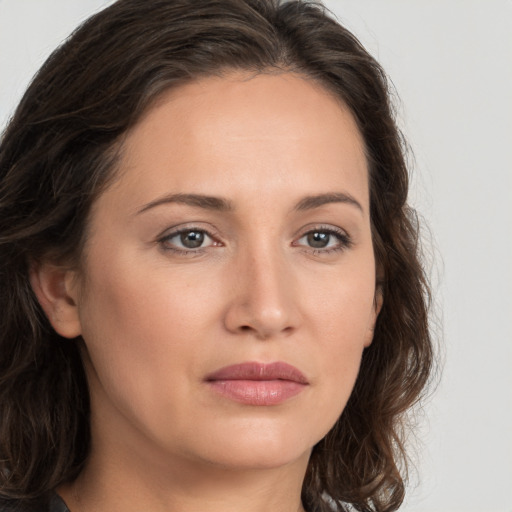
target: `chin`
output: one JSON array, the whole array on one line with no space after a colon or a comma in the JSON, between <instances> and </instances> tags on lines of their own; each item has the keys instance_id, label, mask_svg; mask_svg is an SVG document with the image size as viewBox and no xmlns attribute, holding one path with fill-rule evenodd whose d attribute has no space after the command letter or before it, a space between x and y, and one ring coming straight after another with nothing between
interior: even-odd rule
<instances>
[{"instance_id":1,"label":"chin","mask_svg":"<svg viewBox=\"0 0 512 512\"><path fill-rule=\"evenodd\" d=\"M232 429L221 432L210 432L211 435L204 438L206 442L201 446L195 446L196 455L206 462L227 469L271 469L309 460L312 448L324 435L312 436L297 429L281 429L271 428L267 425L256 425L252 424L236 431Z\"/></svg>"},{"instance_id":2,"label":"chin","mask_svg":"<svg viewBox=\"0 0 512 512\"><path fill-rule=\"evenodd\" d=\"M226 470L234 470L238 471L251 470L268 470L281 468L286 466L308 461L311 453L311 447L304 451L294 450L287 450L282 447L278 450L267 448L263 449L253 446L251 448L243 449L232 446L230 453L222 453L208 454L204 461L210 464Z\"/></svg>"}]
</instances>

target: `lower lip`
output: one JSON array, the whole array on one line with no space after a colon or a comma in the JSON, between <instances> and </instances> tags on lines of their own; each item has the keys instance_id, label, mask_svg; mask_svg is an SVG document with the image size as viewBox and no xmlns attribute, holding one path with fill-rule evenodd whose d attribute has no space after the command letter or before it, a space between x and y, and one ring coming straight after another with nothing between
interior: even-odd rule
<instances>
[{"instance_id":1,"label":"lower lip","mask_svg":"<svg viewBox=\"0 0 512 512\"><path fill-rule=\"evenodd\" d=\"M215 380L207 382L214 391L225 397L243 404L261 406L278 405L297 395L306 388L306 385L294 381L282 380Z\"/></svg>"}]
</instances>

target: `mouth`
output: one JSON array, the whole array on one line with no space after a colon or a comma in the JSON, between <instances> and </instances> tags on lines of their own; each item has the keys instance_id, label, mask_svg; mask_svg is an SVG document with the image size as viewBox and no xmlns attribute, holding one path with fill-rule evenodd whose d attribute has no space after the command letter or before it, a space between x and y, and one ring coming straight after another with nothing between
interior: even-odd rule
<instances>
[{"instance_id":1,"label":"mouth","mask_svg":"<svg viewBox=\"0 0 512 512\"><path fill-rule=\"evenodd\" d=\"M276 362L268 364L256 362L248 362L224 367L207 376L205 380L212 390L226 398L248 405L263 406L278 405L299 394L309 385L307 378L295 367L283 362Z\"/></svg>"}]
</instances>

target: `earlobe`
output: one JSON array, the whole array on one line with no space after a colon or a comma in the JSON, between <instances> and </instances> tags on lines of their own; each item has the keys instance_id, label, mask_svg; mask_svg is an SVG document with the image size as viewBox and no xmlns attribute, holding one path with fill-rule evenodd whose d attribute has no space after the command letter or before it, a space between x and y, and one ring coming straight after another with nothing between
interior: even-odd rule
<instances>
[{"instance_id":1,"label":"earlobe","mask_svg":"<svg viewBox=\"0 0 512 512\"><path fill-rule=\"evenodd\" d=\"M383 294L381 288L377 288L374 299L373 306L369 321L365 342L364 346L366 348L371 345L374 336L375 326L377 319L382 307L383 303Z\"/></svg>"},{"instance_id":2,"label":"earlobe","mask_svg":"<svg viewBox=\"0 0 512 512\"><path fill-rule=\"evenodd\" d=\"M65 268L47 263L31 263L29 273L31 286L37 298L49 321L57 333L66 338L75 338L81 334L81 328L78 311L77 302L77 296L75 282L75 272Z\"/></svg>"}]
</instances>

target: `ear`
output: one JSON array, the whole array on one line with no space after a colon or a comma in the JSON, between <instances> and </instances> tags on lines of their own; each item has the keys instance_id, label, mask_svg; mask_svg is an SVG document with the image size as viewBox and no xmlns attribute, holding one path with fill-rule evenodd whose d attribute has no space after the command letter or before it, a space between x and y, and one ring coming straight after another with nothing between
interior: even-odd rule
<instances>
[{"instance_id":1,"label":"ear","mask_svg":"<svg viewBox=\"0 0 512 512\"><path fill-rule=\"evenodd\" d=\"M81 334L81 326L79 318L77 303L77 288L76 272L59 266L48 263L31 263L29 273L31 286L37 298L49 321L57 333L66 338L75 338Z\"/></svg>"},{"instance_id":2,"label":"ear","mask_svg":"<svg viewBox=\"0 0 512 512\"><path fill-rule=\"evenodd\" d=\"M374 336L375 326L377 319L382 307L383 303L383 295L381 287L377 287L375 294L373 305L369 320L364 346L366 348L371 345Z\"/></svg>"}]
</instances>

